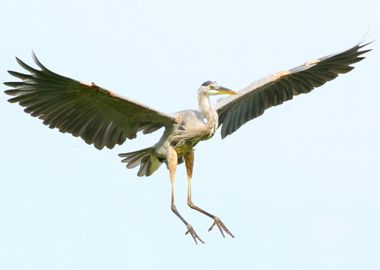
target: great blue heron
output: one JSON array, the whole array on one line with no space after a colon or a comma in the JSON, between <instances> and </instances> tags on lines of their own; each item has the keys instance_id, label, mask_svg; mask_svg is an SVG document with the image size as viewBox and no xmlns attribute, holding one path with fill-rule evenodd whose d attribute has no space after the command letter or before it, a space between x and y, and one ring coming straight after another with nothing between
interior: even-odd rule
<instances>
[{"instance_id":1,"label":"great blue heron","mask_svg":"<svg viewBox=\"0 0 380 270\"><path fill-rule=\"evenodd\" d=\"M240 91L235 92L219 85L214 81L205 81L198 90L199 110L186 110L171 114L163 113L141 104L117 95L92 83L88 84L62 76L47 69L33 53L35 63L40 69L35 69L16 58L20 66L27 70L28 74L12 71L8 72L22 81L3 83L12 88L4 92L12 97L9 101L25 107L25 112L40 119L51 128L57 128L63 133L68 132L77 137L81 137L86 143L94 145L97 149L112 148L117 144L122 144L127 139L134 139L139 131L148 134L164 127L164 132L158 143L150 147L134 152L119 154L128 169L140 166L137 176L151 176L164 161L168 167L171 184L171 209L187 227L186 234L190 234L195 242L203 242L192 227L177 211L174 201L174 184L177 165L185 161L188 180L188 193L187 200L188 206L212 218L213 223L209 230L216 226L224 237L225 232L232 237L233 235L222 222L219 217L200 208L192 202L192 175L194 159L194 147L199 141L211 139L220 125L222 138L231 134L247 122L261 115L267 108L281 104L299 94L306 93L334 78L353 69L352 64L365 59L362 55L370 50L362 50L367 44L359 44L345 51L307 62L301 66L267 76ZM214 95L231 95L212 106L209 97ZM174 102L175 97L166 97Z\"/></svg>"}]
</instances>

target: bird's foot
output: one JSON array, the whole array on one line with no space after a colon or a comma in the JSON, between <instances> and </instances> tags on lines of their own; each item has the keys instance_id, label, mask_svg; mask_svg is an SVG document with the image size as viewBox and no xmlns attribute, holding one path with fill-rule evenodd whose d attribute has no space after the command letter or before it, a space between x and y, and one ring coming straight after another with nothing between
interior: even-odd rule
<instances>
[{"instance_id":1,"label":"bird's foot","mask_svg":"<svg viewBox=\"0 0 380 270\"><path fill-rule=\"evenodd\" d=\"M185 235L190 234L194 240L197 245L198 243L198 241L202 243L203 245L204 243L204 242L197 234L193 228L189 223L187 226L188 231L187 229L187 233L186 231Z\"/></svg>"},{"instance_id":2,"label":"bird's foot","mask_svg":"<svg viewBox=\"0 0 380 270\"><path fill-rule=\"evenodd\" d=\"M218 228L223 237L225 237L225 234L223 233L226 233L232 237L233 239L234 237L234 236L227 228L222 222L219 217L215 217L214 219L214 223L212 225L209 229L208 231L210 231L214 228L215 224Z\"/></svg>"}]
</instances>

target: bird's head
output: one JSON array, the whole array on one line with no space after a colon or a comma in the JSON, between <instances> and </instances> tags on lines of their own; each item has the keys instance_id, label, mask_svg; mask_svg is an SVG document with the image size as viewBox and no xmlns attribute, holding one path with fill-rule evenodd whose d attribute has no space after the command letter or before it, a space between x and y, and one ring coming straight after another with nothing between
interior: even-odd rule
<instances>
[{"instance_id":1,"label":"bird's head","mask_svg":"<svg viewBox=\"0 0 380 270\"><path fill-rule=\"evenodd\" d=\"M223 94L230 95L234 95L238 94L236 92L222 86L216 85L218 84L214 81L206 81L201 85L199 89L199 93L207 96L218 95L225 95Z\"/></svg>"}]
</instances>

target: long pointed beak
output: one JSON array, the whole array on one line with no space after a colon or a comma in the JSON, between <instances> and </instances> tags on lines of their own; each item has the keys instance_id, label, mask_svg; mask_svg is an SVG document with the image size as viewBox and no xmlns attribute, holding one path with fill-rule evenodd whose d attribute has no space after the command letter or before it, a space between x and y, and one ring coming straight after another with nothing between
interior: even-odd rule
<instances>
[{"instance_id":1,"label":"long pointed beak","mask_svg":"<svg viewBox=\"0 0 380 270\"><path fill-rule=\"evenodd\" d=\"M234 91L222 86L218 86L216 90L221 94L233 95L237 95L238 93Z\"/></svg>"}]
</instances>

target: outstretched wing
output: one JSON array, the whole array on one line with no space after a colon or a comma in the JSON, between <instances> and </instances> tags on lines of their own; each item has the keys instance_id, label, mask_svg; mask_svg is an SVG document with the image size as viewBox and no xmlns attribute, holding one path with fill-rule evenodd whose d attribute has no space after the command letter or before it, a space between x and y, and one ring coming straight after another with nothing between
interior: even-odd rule
<instances>
[{"instance_id":1,"label":"outstretched wing","mask_svg":"<svg viewBox=\"0 0 380 270\"><path fill-rule=\"evenodd\" d=\"M24 111L43 120L43 123L51 128L57 128L63 133L68 132L77 137L80 136L87 144L94 144L96 148L101 149L105 146L112 149L116 144L121 144L127 139L134 139L138 131L149 133L163 127L170 127L175 121L174 117L157 111L143 105L121 97L92 83L86 84L57 74L49 70L41 64L34 54L34 61L40 69L35 69L16 58L18 63L30 74L25 74L13 71L7 71L13 76L21 79L21 81L3 83L13 88L4 92L14 97L8 100L12 103L18 103L26 109Z\"/></svg>"},{"instance_id":2,"label":"outstretched wing","mask_svg":"<svg viewBox=\"0 0 380 270\"><path fill-rule=\"evenodd\" d=\"M354 69L351 65L364 59L361 55L371 50L360 50L370 43L365 44L359 44L343 52L327 56L313 61L309 61L302 65L292 69L267 76L260 80L253 83L244 89L238 92L238 95L229 97L216 104L216 110L219 116L219 125L222 125L221 134L223 138L231 134L247 122L263 114L266 109L283 103L285 101L290 100L296 95L309 92L314 89L335 78L340 74L346 73Z\"/></svg>"}]
</instances>

